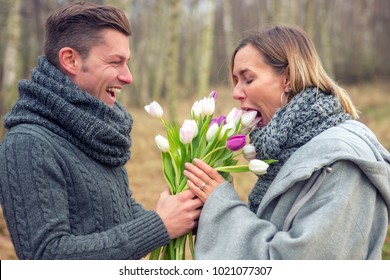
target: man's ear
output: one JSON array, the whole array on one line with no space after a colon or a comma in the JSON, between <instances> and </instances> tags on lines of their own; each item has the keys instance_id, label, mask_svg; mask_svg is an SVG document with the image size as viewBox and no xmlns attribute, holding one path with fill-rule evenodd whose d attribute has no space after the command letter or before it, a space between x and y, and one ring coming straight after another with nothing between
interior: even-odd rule
<instances>
[{"instance_id":1,"label":"man's ear","mask_svg":"<svg viewBox=\"0 0 390 280\"><path fill-rule=\"evenodd\" d=\"M59 60L60 66L65 73L66 74L70 76L72 76L76 75L79 64L80 63L79 58L80 58L78 52L72 48L68 47L63 47L59 52Z\"/></svg>"}]
</instances>

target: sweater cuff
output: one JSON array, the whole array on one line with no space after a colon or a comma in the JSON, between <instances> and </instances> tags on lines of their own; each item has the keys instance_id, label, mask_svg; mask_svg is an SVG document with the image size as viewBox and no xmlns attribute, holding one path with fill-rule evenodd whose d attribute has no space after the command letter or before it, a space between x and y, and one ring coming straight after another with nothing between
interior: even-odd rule
<instances>
[{"instance_id":1,"label":"sweater cuff","mask_svg":"<svg viewBox=\"0 0 390 280\"><path fill-rule=\"evenodd\" d=\"M152 211L148 211L138 219L137 225L128 228L128 233L132 238L136 244L137 249L135 254L134 259L140 259L157 248L165 245L170 242L170 238L167 230L161 218L156 212Z\"/></svg>"}]
</instances>

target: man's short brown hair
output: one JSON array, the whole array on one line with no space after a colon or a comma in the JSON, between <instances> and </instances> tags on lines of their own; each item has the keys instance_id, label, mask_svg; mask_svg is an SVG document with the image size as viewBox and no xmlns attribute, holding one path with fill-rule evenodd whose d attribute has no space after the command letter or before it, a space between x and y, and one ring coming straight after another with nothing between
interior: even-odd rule
<instances>
[{"instance_id":1,"label":"man's short brown hair","mask_svg":"<svg viewBox=\"0 0 390 280\"><path fill-rule=\"evenodd\" d=\"M90 48L101 43L100 31L111 28L116 30L128 36L131 36L131 31L129 21L124 13L115 7L86 2L79 2L77 3L62 7L53 12L46 21L46 35L44 47L44 52L46 57L50 62L58 67L59 63L58 56L60 49L67 47L73 48L85 59L88 55Z\"/></svg>"}]
</instances>

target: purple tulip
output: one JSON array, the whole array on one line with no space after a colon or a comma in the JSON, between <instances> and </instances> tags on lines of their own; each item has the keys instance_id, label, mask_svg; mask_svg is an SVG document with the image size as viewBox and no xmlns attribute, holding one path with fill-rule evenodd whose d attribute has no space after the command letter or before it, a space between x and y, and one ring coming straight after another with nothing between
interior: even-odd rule
<instances>
[{"instance_id":1,"label":"purple tulip","mask_svg":"<svg viewBox=\"0 0 390 280\"><path fill-rule=\"evenodd\" d=\"M209 128L212 124L217 123L218 125L219 126L220 126L226 123L226 117L223 115L218 118L213 118L210 123L209 126Z\"/></svg>"},{"instance_id":2,"label":"purple tulip","mask_svg":"<svg viewBox=\"0 0 390 280\"><path fill-rule=\"evenodd\" d=\"M209 97L213 97L215 101L216 99L217 101L217 93L214 89L210 94Z\"/></svg>"},{"instance_id":3,"label":"purple tulip","mask_svg":"<svg viewBox=\"0 0 390 280\"><path fill-rule=\"evenodd\" d=\"M226 142L226 146L232 151L237 151L244 147L246 144L246 135L242 134L236 134L238 135L234 135L228 138Z\"/></svg>"}]
</instances>

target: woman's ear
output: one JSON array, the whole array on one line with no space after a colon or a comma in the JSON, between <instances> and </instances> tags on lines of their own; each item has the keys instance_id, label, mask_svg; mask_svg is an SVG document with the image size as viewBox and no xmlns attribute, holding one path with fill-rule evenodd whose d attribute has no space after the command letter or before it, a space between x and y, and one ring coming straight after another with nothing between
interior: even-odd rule
<instances>
[{"instance_id":1,"label":"woman's ear","mask_svg":"<svg viewBox=\"0 0 390 280\"><path fill-rule=\"evenodd\" d=\"M59 61L61 69L68 75L72 77L76 75L79 64L79 56L77 52L73 49L69 47L63 47L59 52Z\"/></svg>"},{"instance_id":2,"label":"woman's ear","mask_svg":"<svg viewBox=\"0 0 390 280\"><path fill-rule=\"evenodd\" d=\"M284 78L283 87L284 85L284 91L286 92L290 92L291 90L291 86L290 73L289 66L287 66L283 72Z\"/></svg>"}]
</instances>

